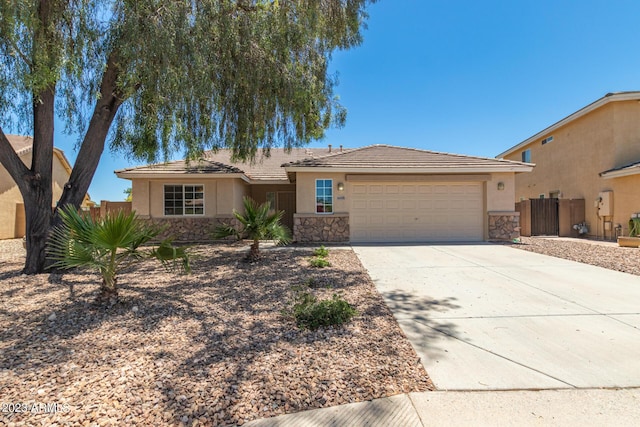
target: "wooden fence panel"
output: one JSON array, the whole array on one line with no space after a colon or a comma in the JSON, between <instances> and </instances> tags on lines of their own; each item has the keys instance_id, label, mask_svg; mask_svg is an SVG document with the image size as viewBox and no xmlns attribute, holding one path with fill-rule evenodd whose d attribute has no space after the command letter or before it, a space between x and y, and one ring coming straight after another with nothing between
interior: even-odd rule
<instances>
[{"instance_id":1,"label":"wooden fence panel","mask_svg":"<svg viewBox=\"0 0 640 427\"><path fill-rule=\"evenodd\" d=\"M547 199L530 199L531 203L531 235L534 236L538 235L559 236L559 230L558 199L552 198Z\"/></svg>"}]
</instances>

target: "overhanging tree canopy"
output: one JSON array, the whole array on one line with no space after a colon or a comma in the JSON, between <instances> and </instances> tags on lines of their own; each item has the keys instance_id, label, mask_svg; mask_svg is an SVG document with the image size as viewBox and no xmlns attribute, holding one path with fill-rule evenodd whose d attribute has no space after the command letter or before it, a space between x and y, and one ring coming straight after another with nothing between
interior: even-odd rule
<instances>
[{"instance_id":1,"label":"overhanging tree canopy","mask_svg":"<svg viewBox=\"0 0 640 427\"><path fill-rule=\"evenodd\" d=\"M69 130L83 135L71 177L57 206L79 205L91 182L108 136L112 148L124 150L135 158L152 161L183 149L187 158L196 158L206 149L225 147L232 149L236 159L253 159L258 149L279 145L291 148L321 137L331 124L343 124L346 114L333 95L335 79L327 73L328 62L334 49L347 49L360 43L366 4L374 0L55 0L0 0L0 161L17 183L25 202L28 241L25 273L41 272L45 266L44 243L55 216L51 211L51 164L53 145L54 108ZM34 130L33 164L25 167L12 150L3 129Z\"/></svg>"}]
</instances>

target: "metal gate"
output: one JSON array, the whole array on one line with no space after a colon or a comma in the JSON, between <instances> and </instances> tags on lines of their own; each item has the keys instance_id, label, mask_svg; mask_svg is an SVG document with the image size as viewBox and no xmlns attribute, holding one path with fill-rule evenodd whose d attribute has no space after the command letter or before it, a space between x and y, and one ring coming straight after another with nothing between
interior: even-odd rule
<instances>
[{"instance_id":1,"label":"metal gate","mask_svg":"<svg viewBox=\"0 0 640 427\"><path fill-rule=\"evenodd\" d=\"M531 199L531 235L534 236L538 235L559 236L559 208L558 199L554 198L547 199Z\"/></svg>"}]
</instances>

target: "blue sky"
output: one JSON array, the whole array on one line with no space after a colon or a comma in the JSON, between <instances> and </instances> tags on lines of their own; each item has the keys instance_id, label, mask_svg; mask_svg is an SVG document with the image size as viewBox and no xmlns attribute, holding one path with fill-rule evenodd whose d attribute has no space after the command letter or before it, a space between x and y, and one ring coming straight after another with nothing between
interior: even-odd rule
<instances>
[{"instance_id":1,"label":"blue sky","mask_svg":"<svg viewBox=\"0 0 640 427\"><path fill-rule=\"evenodd\" d=\"M349 113L345 128L330 130L324 140L311 144L314 148L331 144L355 147L373 144L388 144L464 154L492 157L610 92L640 90L640 2L623 0L535 0L484 0L381 0L369 8L370 17L362 46L349 51L334 53L331 69L339 74L340 85L335 89ZM112 171L132 165L121 156L105 152L89 192L94 200L122 200L130 182L116 178ZM58 124L55 144L63 149L72 163L75 159L77 137L62 134Z\"/></svg>"}]
</instances>

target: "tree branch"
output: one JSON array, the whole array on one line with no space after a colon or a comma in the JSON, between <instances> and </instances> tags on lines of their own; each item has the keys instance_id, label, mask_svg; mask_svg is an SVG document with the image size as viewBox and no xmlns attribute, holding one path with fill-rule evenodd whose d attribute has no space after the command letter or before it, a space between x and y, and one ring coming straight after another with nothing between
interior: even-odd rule
<instances>
[{"instance_id":1,"label":"tree branch","mask_svg":"<svg viewBox=\"0 0 640 427\"><path fill-rule=\"evenodd\" d=\"M10 46L23 61L27 64L29 68L32 68L32 63L30 59L23 53L19 47L11 37L9 37L9 42Z\"/></svg>"},{"instance_id":2,"label":"tree branch","mask_svg":"<svg viewBox=\"0 0 640 427\"><path fill-rule=\"evenodd\" d=\"M118 90L117 82L120 72L118 53L113 51L108 57L107 64L100 87L100 95L96 103L87 131L83 140L68 183L66 184L57 207L62 208L68 204L78 207L81 203L87 191L92 180L103 152L107 135L118 110L124 101L121 91Z\"/></svg>"},{"instance_id":3,"label":"tree branch","mask_svg":"<svg viewBox=\"0 0 640 427\"><path fill-rule=\"evenodd\" d=\"M11 145L2 128L0 126L0 163L5 168L21 190L26 190L26 182L25 177L31 176L31 172L22 161L14 149Z\"/></svg>"}]
</instances>

